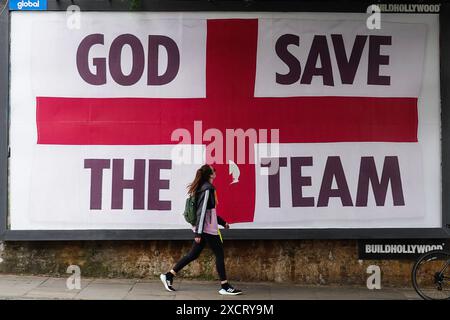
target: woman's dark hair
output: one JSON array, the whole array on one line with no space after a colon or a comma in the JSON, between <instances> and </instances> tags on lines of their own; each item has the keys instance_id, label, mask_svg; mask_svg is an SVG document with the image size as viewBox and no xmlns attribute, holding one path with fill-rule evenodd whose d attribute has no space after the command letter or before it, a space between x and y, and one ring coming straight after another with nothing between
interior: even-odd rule
<instances>
[{"instance_id":1,"label":"woman's dark hair","mask_svg":"<svg viewBox=\"0 0 450 320\"><path fill-rule=\"evenodd\" d=\"M196 171L196 174L194 179L192 183L191 183L187 186L189 195L193 195L203 184L204 183L209 180L210 176L213 174L214 170L210 165L205 164Z\"/></svg>"}]
</instances>

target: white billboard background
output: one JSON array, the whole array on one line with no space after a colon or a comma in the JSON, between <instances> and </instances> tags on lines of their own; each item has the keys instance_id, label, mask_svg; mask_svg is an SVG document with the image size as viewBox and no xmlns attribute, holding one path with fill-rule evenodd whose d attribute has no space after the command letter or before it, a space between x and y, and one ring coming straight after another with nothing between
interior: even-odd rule
<instances>
[{"instance_id":1,"label":"white billboard background","mask_svg":"<svg viewBox=\"0 0 450 320\"><path fill-rule=\"evenodd\" d=\"M257 72L255 88L255 96L260 97L328 96L360 96L383 97L416 97L421 87L422 64L424 53L422 48L418 51L418 42L425 38L427 31L426 24L420 23L392 23L384 21L382 29L368 30L365 24L360 21L347 21L343 22L307 19L258 19L258 34L265 36L258 37L258 47ZM367 85L369 39L366 40L357 71L352 85L341 83L338 65L334 56L334 46L329 44L329 48L333 70L334 86L323 86L321 77L313 77L311 86L299 85L298 82L288 85L279 84L273 81L274 75L278 73L286 74L289 70L286 65L276 54L274 49L277 39L288 33L300 35L299 46L291 45L288 50L292 55L306 59L310 47L315 35L320 34L329 37L333 34L338 34L342 35L348 56L352 50L356 35L392 36L392 47L382 46L380 55L389 55L389 66L380 65L380 75L393 74L389 87L371 85ZM305 60L302 63L304 69Z\"/></svg>"},{"instance_id":2,"label":"white billboard background","mask_svg":"<svg viewBox=\"0 0 450 320\"><path fill-rule=\"evenodd\" d=\"M423 194L423 175L416 169L422 167L422 157L410 157L421 153L420 146L414 143L378 143L374 142L358 143L352 142L350 143L319 143L279 144L279 157L287 157L287 167L280 167L280 208L268 208L268 176L257 175L256 183L257 189L255 222L242 225L271 225L275 228L297 223L301 221L302 227L317 228L325 224L332 226L348 225L351 220L352 224L363 226L373 226L382 223L391 223L397 218L400 222L409 219L422 219L426 217L424 199L418 195ZM405 206L394 206L390 188L386 194L384 206L377 206L374 199L371 186L369 184L369 195L366 207L355 207L361 157L374 157L376 167L380 180L385 157L396 154L401 173L403 191ZM341 199L336 197L329 198L328 206L318 208L317 204L326 163L328 157L339 157L345 176L353 206L342 207ZM314 198L314 207L293 207L291 190L292 186L291 177L291 168L289 157L312 157L312 166L301 166L301 177L311 177L311 186L302 186L302 197ZM337 182L333 178L332 189L337 189ZM300 175L299 169L295 168L294 174ZM256 166L260 167L261 159L259 158ZM259 144L258 147L265 148L265 144Z\"/></svg>"},{"instance_id":3,"label":"white billboard background","mask_svg":"<svg viewBox=\"0 0 450 320\"><path fill-rule=\"evenodd\" d=\"M10 226L12 230L131 229L186 229L187 225L181 215L184 204L186 184L192 180L197 164L180 166L174 164L171 171L161 170L161 179L171 178L170 190L160 190L160 200L172 200L172 211L132 211L132 190L124 190L124 210L95 210L89 210L90 171L82 167L85 158L125 159L125 177L131 178L134 159L164 159L170 159L170 146L69 146L36 144L36 96L93 97L205 97L205 74L206 18L260 18L259 32L268 28L265 22L282 23L281 18L288 19L294 28L300 20L321 20L326 24L338 20L348 20L365 25L366 14L328 13L263 14L127 13L82 13L81 30L67 30L65 13L53 12L32 13L13 12L11 20L11 116L10 139L11 152L10 165ZM315 181L320 181L326 155L340 155L344 168L359 167L357 161L364 154L383 157L393 152L399 157L407 208L392 207L376 208L369 193L369 208L341 208L339 199L329 200L337 206L329 208L293 208L289 206L289 192L282 192L281 208L268 208L267 193L267 177L257 175L255 222L236 224L234 228L414 228L441 227L440 116L439 79L439 45L438 17L434 15L410 15L382 14L382 22L404 24L403 30L413 25L419 33L426 32L426 46L423 63L405 73L405 77L420 77L418 110L419 114L418 143L387 143L281 144L280 156L314 156L315 166L304 169ZM180 74L172 84L155 89L145 85L145 74L136 85L125 88L113 83L100 87L88 86L79 76L74 66L76 47L84 36L91 33L105 33L105 47L99 46L92 52L97 56L107 56L108 45L118 34L127 33L138 35L146 51L146 38L150 29L142 29L142 23L174 38L187 59L180 61ZM298 89L290 85L285 92L264 82L264 72L273 72L270 57L261 56L266 51L260 49L266 45L259 37L255 96L296 96ZM353 201L358 171L345 170ZM109 170L104 174L103 205L110 202L107 186L111 180ZM308 192L317 197L320 184L316 183ZM289 182L287 166L281 174L281 179ZM129 53L124 50L124 73ZM388 188L386 203L392 204ZM340 93L346 94L346 88L336 88ZM287 183L281 187L289 191L291 186ZM382 96L382 92L374 92L372 96ZM397 92L403 92L400 83ZM377 159L377 169L381 165Z\"/></svg>"}]
</instances>

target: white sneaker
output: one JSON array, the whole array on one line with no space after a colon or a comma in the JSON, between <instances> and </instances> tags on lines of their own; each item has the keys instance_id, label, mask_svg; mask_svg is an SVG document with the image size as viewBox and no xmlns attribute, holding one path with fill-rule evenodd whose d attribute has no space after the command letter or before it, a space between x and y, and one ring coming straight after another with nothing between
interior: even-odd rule
<instances>
[{"instance_id":1,"label":"white sneaker","mask_svg":"<svg viewBox=\"0 0 450 320\"><path fill-rule=\"evenodd\" d=\"M167 291L171 292L176 291L172 286L173 283L172 280L168 280L166 275L161 273L160 278L165 287Z\"/></svg>"},{"instance_id":2,"label":"white sneaker","mask_svg":"<svg viewBox=\"0 0 450 320\"><path fill-rule=\"evenodd\" d=\"M234 288L230 286L229 287L228 289L223 289L223 288L219 290L219 294L224 295L238 295L242 294L242 291Z\"/></svg>"}]
</instances>

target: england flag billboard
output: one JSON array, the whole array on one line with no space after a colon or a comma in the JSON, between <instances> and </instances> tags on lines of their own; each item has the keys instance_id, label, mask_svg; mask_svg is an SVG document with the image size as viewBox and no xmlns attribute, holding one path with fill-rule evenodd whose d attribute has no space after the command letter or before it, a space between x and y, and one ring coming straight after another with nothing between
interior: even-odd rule
<instances>
[{"instance_id":1,"label":"england flag billboard","mask_svg":"<svg viewBox=\"0 0 450 320\"><path fill-rule=\"evenodd\" d=\"M439 23L436 15L390 15L384 19L381 29L369 30L365 24L366 14L290 13L283 14L155 13L82 12L80 29L67 28L65 12L42 12L30 14L15 11L11 14L10 163L10 229L15 230L144 230L187 229L182 215L187 184L193 180L197 168L203 163L210 163L217 171L218 213L237 228L247 229L410 228L441 228L440 115L439 71Z\"/></svg>"}]
</instances>

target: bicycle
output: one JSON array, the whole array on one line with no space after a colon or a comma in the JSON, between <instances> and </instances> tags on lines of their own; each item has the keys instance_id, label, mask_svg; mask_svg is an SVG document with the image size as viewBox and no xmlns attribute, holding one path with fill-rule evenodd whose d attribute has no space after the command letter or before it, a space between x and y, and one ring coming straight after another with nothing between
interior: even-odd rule
<instances>
[{"instance_id":1,"label":"bicycle","mask_svg":"<svg viewBox=\"0 0 450 320\"><path fill-rule=\"evenodd\" d=\"M439 250L435 250L426 253L419 257L415 263L412 270L412 282L415 290L419 296L426 300L450 300L450 252Z\"/></svg>"}]
</instances>

